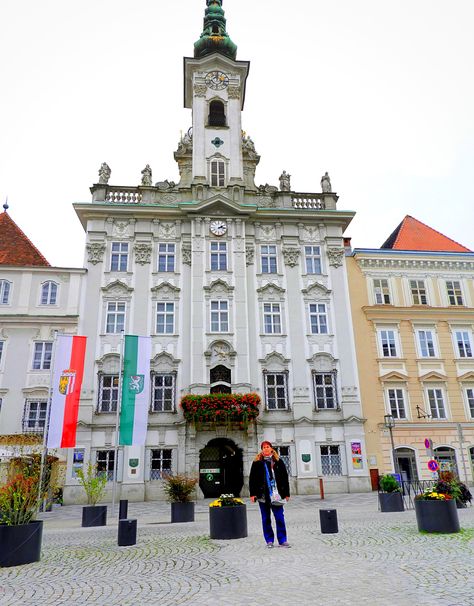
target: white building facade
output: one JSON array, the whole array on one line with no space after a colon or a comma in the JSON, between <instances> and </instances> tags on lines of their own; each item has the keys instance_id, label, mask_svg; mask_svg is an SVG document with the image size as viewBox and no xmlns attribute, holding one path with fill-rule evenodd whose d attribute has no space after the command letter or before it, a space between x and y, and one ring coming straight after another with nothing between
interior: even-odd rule
<instances>
[{"instance_id":1,"label":"white building facade","mask_svg":"<svg viewBox=\"0 0 474 606\"><path fill-rule=\"evenodd\" d=\"M195 45L195 58L184 58L184 105L192 111L192 127L180 142L175 155L181 177L178 184L168 181L153 184L150 166L142 170L142 186L124 187L109 185L110 170L103 164L99 183L92 187L92 202L74 205L87 235L85 263L87 278L81 303L79 334L89 336L79 420L78 447L69 455L65 502L81 501L82 492L74 476L79 466L89 459L112 478L115 455L115 422L119 395L121 334L152 336L151 387L146 445L118 449L118 477L121 498L138 500L162 498L160 478L164 472L184 472L200 476L201 497L230 492L246 494L249 469L263 439L272 441L289 468L293 492L306 495L318 492L321 477L328 492L366 491L370 489L368 474L342 234L355 213L337 209L337 195L332 192L327 174L322 181L323 193L297 193L291 190L289 175L282 173L279 186L255 186L255 173L259 158L252 140L241 129L249 62L235 60L236 48L227 36L221 1L208 1L202 37ZM230 427L198 427L184 420L179 403L183 394L258 392L263 402L258 420L245 429Z\"/></svg>"}]
</instances>

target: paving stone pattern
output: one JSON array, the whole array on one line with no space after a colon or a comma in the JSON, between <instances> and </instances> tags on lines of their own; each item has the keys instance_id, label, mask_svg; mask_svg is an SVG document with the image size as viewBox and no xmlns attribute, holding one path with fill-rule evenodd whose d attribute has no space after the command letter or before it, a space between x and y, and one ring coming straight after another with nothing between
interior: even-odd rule
<instances>
[{"instance_id":1,"label":"paving stone pattern","mask_svg":"<svg viewBox=\"0 0 474 606\"><path fill-rule=\"evenodd\" d=\"M417 533L414 511L394 514L378 512L376 494L330 496L324 501L308 496L293 497L285 509L291 549L277 548L267 550L261 531L258 507L248 503L249 538L230 541L211 541L208 536L208 501L200 501L196 508L196 522L188 524L170 524L169 504L163 503L129 504L129 517L138 519L138 538L136 547L117 547L117 525L110 511L107 528L80 529L81 507L64 507L42 516L45 521L42 562L21 567L0 569L0 605L82 606L92 604L104 606L178 605L199 606L259 606L266 604L325 606L381 605L386 606L474 606L474 507L459 511L463 531L455 535L430 535ZM337 508L339 525L338 534L321 534L318 509Z\"/></svg>"}]
</instances>

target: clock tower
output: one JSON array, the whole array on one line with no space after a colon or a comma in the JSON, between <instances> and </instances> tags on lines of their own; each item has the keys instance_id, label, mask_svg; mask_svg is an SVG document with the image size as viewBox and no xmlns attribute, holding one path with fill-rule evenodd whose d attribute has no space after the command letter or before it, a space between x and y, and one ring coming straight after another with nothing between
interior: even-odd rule
<instances>
[{"instance_id":1,"label":"clock tower","mask_svg":"<svg viewBox=\"0 0 474 606\"><path fill-rule=\"evenodd\" d=\"M253 177L258 160L254 149L247 150L254 154L253 163L253 171L245 170L244 161L245 147L253 149L253 143L242 134L241 113L244 105L246 82L249 70L250 62L236 60L237 47L232 41L226 31L226 21L221 0L207 0L207 7L205 12L203 32L194 46L194 58L184 58L184 107L192 109L192 133L188 132L185 143L192 144L192 167L187 166L191 186L205 185L215 188L226 188L230 186L239 186L255 188ZM185 163L177 157L180 168Z\"/></svg>"}]
</instances>

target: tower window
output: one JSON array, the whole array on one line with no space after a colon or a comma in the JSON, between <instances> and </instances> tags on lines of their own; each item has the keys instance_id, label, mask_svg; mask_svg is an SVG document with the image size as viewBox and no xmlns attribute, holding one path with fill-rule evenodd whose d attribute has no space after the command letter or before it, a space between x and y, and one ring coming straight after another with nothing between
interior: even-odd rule
<instances>
[{"instance_id":1,"label":"tower window","mask_svg":"<svg viewBox=\"0 0 474 606\"><path fill-rule=\"evenodd\" d=\"M225 187L225 165L224 161L220 160L212 160L210 164L210 168L211 184L212 187Z\"/></svg>"},{"instance_id":2,"label":"tower window","mask_svg":"<svg viewBox=\"0 0 474 606\"><path fill-rule=\"evenodd\" d=\"M215 100L210 102L209 111L209 115L208 126L226 126L226 120L224 104L222 101Z\"/></svg>"}]
</instances>

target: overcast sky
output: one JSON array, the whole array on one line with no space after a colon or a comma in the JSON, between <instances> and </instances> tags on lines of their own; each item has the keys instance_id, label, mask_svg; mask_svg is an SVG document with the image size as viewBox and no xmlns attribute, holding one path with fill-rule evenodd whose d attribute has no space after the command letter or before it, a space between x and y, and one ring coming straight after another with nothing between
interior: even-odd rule
<instances>
[{"instance_id":1,"label":"overcast sky","mask_svg":"<svg viewBox=\"0 0 474 606\"><path fill-rule=\"evenodd\" d=\"M292 175L292 189L301 192L320 192L320 176L328 170L341 208L358 212L347 231L355 247L379 247L407 213L474 250L474 60L474 0L298 0L224 0L228 32L238 47L238 59L251 61L242 126L253 139L261 157L256 182L276 184L283 168ZM144 165L151 164L154 180L180 180L173 157L181 132L191 125L191 111L183 108L182 57L190 56L202 30L205 0L0 0L0 201L8 197L10 215L54 266L82 266L85 236L71 203L90 201L89 187L97 181L99 165L106 160L112 170L111 185L138 185Z\"/></svg>"}]
</instances>

